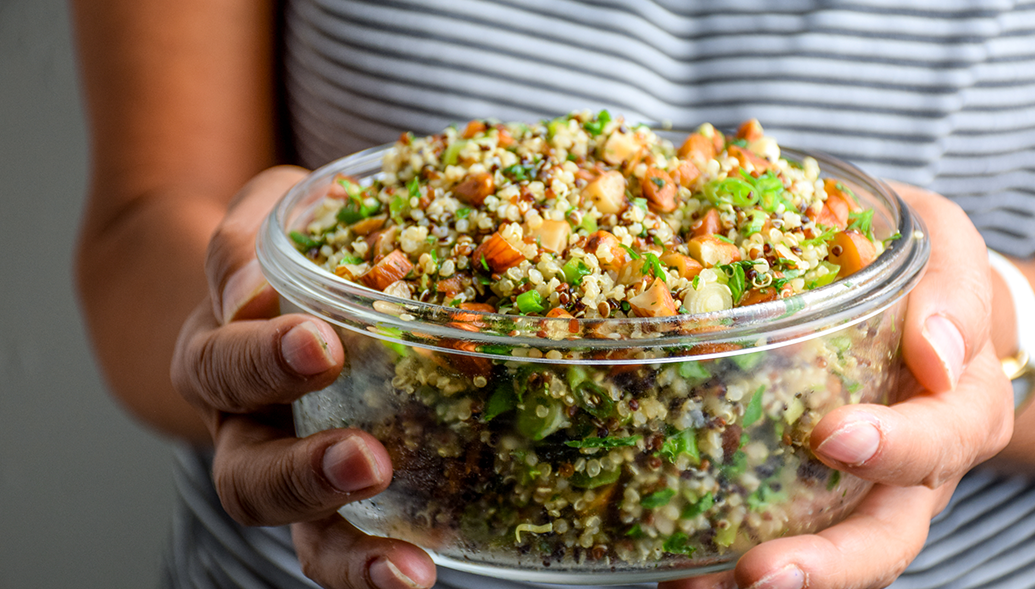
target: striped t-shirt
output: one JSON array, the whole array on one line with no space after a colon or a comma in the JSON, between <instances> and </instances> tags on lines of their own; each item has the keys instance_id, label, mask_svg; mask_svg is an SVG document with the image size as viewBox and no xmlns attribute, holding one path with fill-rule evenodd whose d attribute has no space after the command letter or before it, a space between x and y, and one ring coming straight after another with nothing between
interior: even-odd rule
<instances>
[{"instance_id":1,"label":"striped t-shirt","mask_svg":"<svg viewBox=\"0 0 1035 589\"><path fill-rule=\"evenodd\" d=\"M754 117L783 144L824 151L848 160L878 176L910 182L946 195L966 209L992 248L1025 258L1035 253L1035 1L902 0L733 0L701 2L654 0L288 0L284 17L284 86L293 143L301 164L313 167L363 148L390 141L406 130L427 134L475 118L536 121L577 109L607 109L631 119L691 128L705 121L727 128ZM1009 477L979 471L966 476L948 508L934 522L926 548L893 588L1035 588L1035 483L1027 477ZM300 574L286 528L240 528L221 511L209 477L210 463L204 452L177 451L177 487L180 497L165 581L172 587L314 587ZM439 569L440 588L511 588L537 586L491 580Z\"/></svg>"}]
</instances>

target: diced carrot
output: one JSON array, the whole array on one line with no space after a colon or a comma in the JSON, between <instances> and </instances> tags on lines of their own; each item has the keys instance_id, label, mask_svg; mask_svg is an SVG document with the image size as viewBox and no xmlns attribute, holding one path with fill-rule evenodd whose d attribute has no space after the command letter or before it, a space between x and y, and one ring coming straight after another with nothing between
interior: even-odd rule
<instances>
[{"instance_id":1,"label":"diced carrot","mask_svg":"<svg viewBox=\"0 0 1035 589\"><path fill-rule=\"evenodd\" d=\"M453 192L457 199L473 206L481 206L486 198L495 192L495 182L492 174L486 172L482 172L469 178L453 188Z\"/></svg>"},{"instance_id":2,"label":"diced carrot","mask_svg":"<svg viewBox=\"0 0 1035 589\"><path fill-rule=\"evenodd\" d=\"M754 141L763 137L764 133L762 127L757 119L751 119L744 122L738 129L736 136L739 139L744 139L748 141Z\"/></svg>"},{"instance_id":3,"label":"diced carrot","mask_svg":"<svg viewBox=\"0 0 1035 589\"><path fill-rule=\"evenodd\" d=\"M676 199L677 191L677 185L668 173L656 167L651 167L645 173L640 183L642 193L650 208L660 213L669 213L675 210L679 206Z\"/></svg>"},{"instance_id":4,"label":"diced carrot","mask_svg":"<svg viewBox=\"0 0 1035 589\"><path fill-rule=\"evenodd\" d=\"M631 258L628 251L623 248L618 238L609 232L602 230L595 232L589 236L584 249L588 253L592 253L597 257L601 267L607 270L619 271ZM598 253L602 245L604 248L603 256ZM610 252L610 260L608 260L605 252Z\"/></svg>"},{"instance_id":5,"label":"diced carrot","mask_svg":"<svg viewBox=\"0 0 1035 589\"><path fill-rule=\"evenodd\" d=\"M476 248L471 259L476 270L482 270L486 265L491 272L500 273L519 264L525 259L524 254L513 246L497 231Z\"/></svg>"},{"instance_id":6,"label":"diced carrot","mask_svg":"<svg viewBox=\"0 0 1035 589\"><path fill-rule=\"evenodd\" d=\"M750 165L753 171L760 174L773 167L773 164L764 158L747 149L742 148L736 145L729 145L726 151L739 162L740 166L746 169Z\"/></svg>"},{"instance_id":7,"label":"diced carrot","mask_svg":"<svg viewBox=\"0 0 1035 589\"><path fill-rule=\"evenodd\" d=\"M677 154L680 159L688 159L699 165L713 159L721 149L721 147L717 148L712 140L696 132L690 134L679 149Z\"/></svg>"},{"instance_id":8,"label":"diced carrot","mask_svg":"<svg viewBox=\"0 0 1035 589\"><path fill-rule=\"evenodd\" d=\"M650 287L642 293L631 298L628 301L633 313L640 317L656 317L673 316L677 314L677 307L665 282L660 278L656 278Z\"/></svg>"},{"instance_id":9,"label":"diced carrot","mask_svg":"<svg viewBox=\"0 0 1035 589\"><path fill-rule=\"evenodd\" d=\"M679 164L673 172L672 177L677 184L686 188L692 188L694 182L700 175L700 171L692 162L685 160L681 160Z\"/></svg>"},{"instance_id":10,"label":"diced carrot","mask_svg":"<svg viewBox=\"0 0 1035 589\"><path fill-rule=\"evenodd\" d=\"M461 137L465 139L470 139L485 131L487 127L484 122L477 120L471 120L467 125Z\"/></svg>"},{"instance_id":11,"label":"diced carrot","mask_svg":"<svg viewBox=\"0 0 1035 589\"><path fill-rule=\"evenodd\" d=\"M847 203L843 197L836 193L828 193L826 201L822 203L816 203L819 210L818 214L814 215L815 222L820 225L827 227L835 227L840 230L844 230L848 226L849 213L850 211Z\"/></svg>"},{"instance_id":12,"label":"diced carrot","mask_svg":"<svg viewBox=\"0 0 1035 589\"><path fill-rule=\"evenodd\" d=\"M842 278L858 271L872 263L876 258L876 250L872 242L863 234L855 230L850 230L837 233L831 242L828 260L832 263L841 266L837 277Z\"/></svg>"},{"instance_id":13,"label":"diced carrot","mask_svg":"<svg viewBox=\"0 0 1035 589\"><path fill-rule=\"evenodd\" d=\"M711 208L706 211L704 216L692 223L691 230L694 237L709 235L720 233L722 229L722 225L718 210L715 208Z\"/></svg>"},{"instance_id":14,"label":"diced carrot","mask_svg":"<svg viewBox=\"0 0 1035 589\"><path fill-rule=\"evenodd\" d=\"M513 145L515 141L513 137L505 127L501 126L497 126L498 132L498 146L501 148L506 149Z\"/></svg>"},{"instance_id":15,"label":"diced carrot","mask_svg":"<svg viewBox=\"0 0 1035 589\"><path fill-rule=\"evenodd\" d=\"M413 267L407 255L400 250L396 249L384 257L365 273L359 277L359 281L365 285L378 291L382 291L391 284L405 277Z\"/></svg>"}]
</instances>

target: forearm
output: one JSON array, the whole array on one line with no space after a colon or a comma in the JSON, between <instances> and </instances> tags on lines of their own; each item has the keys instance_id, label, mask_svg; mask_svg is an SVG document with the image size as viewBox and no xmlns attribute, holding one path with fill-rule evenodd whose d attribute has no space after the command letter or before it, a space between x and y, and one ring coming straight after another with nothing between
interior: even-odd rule
<instances>
[{"instance_id":1,"label":"forearm","mask_svg":"<svg viewBox=\"0 0 1035 589\"><path fill-rule=\"evenodd\" d=\"M187 195L170 194L166 197L156 196L99 232L83 234L75 268L83 309L96 353L112 392L133 415L164 434L199 443L209 443L208 432L193 410L173 388L169 376L170 361L178 332L184 320L207 292L203 262L208 237L224 212L206 199L192 199Z\"/></svg>"},{"instance_id":2,"label":"forearm","mask_svg":"<svg viewBox=\"0 0 1035 589\"><path fill-rule=\"evenodd\" d=\"M198 442L208 442L208 432L172 386L169 374L172 353L182 322L207 294L203 263L208 240L235 193L251 176L274 163L271 3L243 0L166 2L161 0L74 0L73 11L91 138L92 180L80 236L76 272L81 302L95 351L115 397L139 419L166 434Z\"/></svg>"},{"instance_id":3,"label":"forearm","mask_svg":"<svg viewBox=\"0 0 1035 589\"><path fill-rule=\"evenodd\" d=\"M1013 302L1003 280L993 272L993 282L994 288L992 332L997 353L1001 358L1015 353L1017 344L1017 326ZM1035 465L1035 406L1030 403L1018 414L1015 424L1013 436L1007 448L1000 453L996 460L1001 463L1005 462L1015 465L1026 465L1026 469L1030 469L1030 465ZM1031 284L1035 285L1035 260L1021 260L1010 260L1018 267Z\"/></svg>"}]
</instances>

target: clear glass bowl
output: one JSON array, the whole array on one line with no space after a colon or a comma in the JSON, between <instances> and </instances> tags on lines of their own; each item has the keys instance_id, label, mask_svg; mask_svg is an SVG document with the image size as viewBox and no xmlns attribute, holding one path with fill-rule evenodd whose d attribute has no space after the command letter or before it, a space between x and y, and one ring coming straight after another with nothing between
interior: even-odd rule
<instances>
[{"instance_id":1,"label":"clear glass bowl","mask_svg":"<svg viewBox=\"0 0 1035 589\"><path fill-rule=\"evenodd\" d=\"M367 533L405 540L425 548L439 565L501 578L577 584L603 584L672 579L731 568L744 550L771 538L818 531L843 519L869 488L869 483L819 464L808 448L811 429L828 411L848 403L886 403L902 364L898 351L906 295L920 278L930 250L921 221L889 187L848 164L823 155L783 149L786 159L816 158L824 175L839 178L874 212L872 227L878 238L900 233L873 264L846 279L794 297L716 313L659 318L573 320L480 313L398 299L336 277L299 254L287 234L306 225L311 206L323 197L337 173L365 179L379 173L385 146L355 154L318 169L286 195L264 223L258 238L258 257L286 312L308 312L334 325L347 353L346 367L334 384L293 404L298 436L338 427L360 428L380 439L393 459L394 477L388 489L374 498L344 506L340 514Z\"/></svg>"}]
</instances>

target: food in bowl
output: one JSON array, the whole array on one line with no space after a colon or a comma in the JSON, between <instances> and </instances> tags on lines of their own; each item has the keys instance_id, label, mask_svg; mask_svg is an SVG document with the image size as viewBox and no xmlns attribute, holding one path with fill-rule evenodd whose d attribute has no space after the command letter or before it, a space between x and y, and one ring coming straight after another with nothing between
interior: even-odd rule
<instances>
[{"instance_id":1,"label":"food in bowl","mask_svg":"<svg viewBox=\"0 0 1035 589\"><path fill-rule=\"evenodd\" d=\"M396 472L390 489L375 498L345 506L341 512L361 529L410 541L428 549L440 564L504 577L588 583L658 580L729 567L746 548L774 537L819 530L845 516L869 486L865 482L822 466L809 451L808 434L823 415L844 403L881 402L894 384L903 296L919 277L928 247L916 219L885 187L846 165L818 156L782 157L780 147L752 120L728 136L707 124L673 144L663 133L602 113L575 113L536 125L478 121L423 139L406 134L394 146L330 164L291 192L268 222L259 245L260 260L288 308L314 313L337 325L350 362L335 385L295 403L300 436L331 427L361 427L383 441Z\"/></svg>"}]
</instances>

